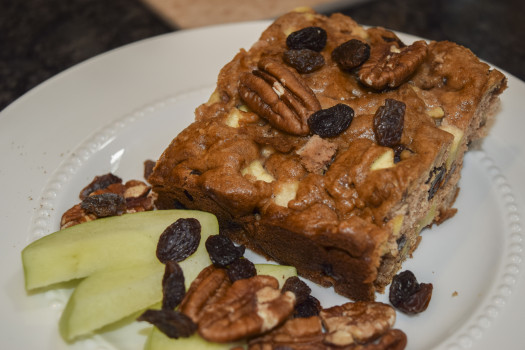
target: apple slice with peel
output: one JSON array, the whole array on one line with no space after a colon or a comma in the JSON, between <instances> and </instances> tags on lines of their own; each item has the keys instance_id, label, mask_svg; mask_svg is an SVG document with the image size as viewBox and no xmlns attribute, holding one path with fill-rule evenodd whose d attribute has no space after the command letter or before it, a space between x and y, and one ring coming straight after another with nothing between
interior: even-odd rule
<instances>
[{"instance_id":1,"label":"apple slice with peel","mask_svg":"<svg viewBox=\"0 0 525 350\"><path fill-rule=\"evenodd\" d=\"M95 273L81 281L72 293L59 321L59 329L62 336L66 341L71 341L79 336L90 334L94 331L117 321L138 311L145 309L162 300L162 279L164 272L164 265L159 262L142 265L136 265L129 267L106 270Z\"/></svg>"},{"instance_id":2,"label":"apple slice with peel","mask_svg":"<svg viewBox=\"0 0 525 350\"><path fill-rule=\"evenodd\" d=\"M70 341L80 336L88 335L101 328L160 302L162 298L162 279L164 272L164 265L159 262L154 262L146 265L134 265L127 267L100 271L89 276L79 283L71 296L61 317L59 325L61 335L65 340ZM202 270L211 264L209 257L204 244L207 236L202 236L200 245L195 253L183 261L179 263L184 273L186 289ZM297 275L295 267L267 264L256 264L257 274L274 276L282 286L288 277Z\"/></svg>"},{"instance_id":3,"label":"apple slice with peel","mask_svg":"<svg viewBox=\"0 0 525 350\"><path fill-rule=\"evenodd\" d=\"M148 246L144 248L152 258L151 262L143 264L135 262L124 267L106 268L90 275L79 283L72 294L60 319L60 330L63 338L69 341L79 336L88 334L96 330L161 301L162 297L162 288L161 283L165 267L157 260L155 252L159 234L150 235L155 239L155 246L152 248ZM211 220L207 215L204 219L201 212L194 212L195 216L201 223L201 239L197 250L190 256L178 264L184 272L186 289L190 284L203 269L212 263L205 247L205 242L210 235L218 234L218 228L216 220ZM127 260L134 258L125 256L126 252L119 252L120 256L114 258ZM128 240L137 239L142 243L143 237L138 234L127 238ZM147 221L151 224L157 220L150 217ZM161 233L167 225L160 228ZM186 210L185 214L190 214Z\"/></svg>"},{"instance_id":4,"label":"apple slice with peel","mask_svg":"<svg viewBox=\"0 0 525 350\"><path fill-rule=\"evenodd\" d=\"M163 333L156 327L152 327L152 329L148 336L144 349L147 350L183 350L188 349L211 350L228 350L237 347L242 347L243 344L238 342L234 343L222 343L210 342L202 338L196 333L189 337L176 339L170 338ZM258 275L269 275L275 277L279 282L281 288L286 280L287 278L298 275L295 267L289 266L269 264L255 264Z\"/></svg>"},{"instance_id":5,"label":"apple slice with peel","mask_svg":"<svg viewBox=\"0 0 525 350\"><path fill-rule=\"evenodd\" d=\"M22 252L22 259L24 271L26 289L30 290L66 281L85 277L102 270L151 263L157 260L155 253L159 237L166 227L180 218L196 218L201 224L203 237L213 234L218 234L218 223L215 216L204 212L188 210L157 210L99 219L74 226L65 229L51 234L29 244Z\"/></svg>"},{"instance_id":6,"label":"apple slice with peel","mask_svg":"<svg viewBox=\"0 0 525 350\"><path fill-rule=\"evenodd\" d=\"M256 272L257 270L257 275L268 275L273 277L277 279L279 283L279 287L282 288L286 280L290 277L297 276L297 271L295 267L291 266L272 264L255 264Z\"/></svg>"},{"instance_id":7,"label":"apple slice with peel","mask_svg":"<svg viewBox=\"0 0 525 350\"><path fill-rule=\"evenodd\" d=\"M196 333L189 337L176 339L170 338L159 330L157 327L153 327L148 337L143 350L179 350L188 349L211 350L229 350L238 346L242 346L242 343L222 343L210 342L204 339L198 334Z\"/></svg>"}]
</instances>

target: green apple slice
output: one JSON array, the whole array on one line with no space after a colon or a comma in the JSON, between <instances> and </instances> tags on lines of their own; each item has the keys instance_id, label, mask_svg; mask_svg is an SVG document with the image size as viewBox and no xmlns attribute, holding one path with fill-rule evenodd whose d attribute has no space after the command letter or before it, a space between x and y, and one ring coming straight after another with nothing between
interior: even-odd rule
<instances>
[{"instance_id":1,"label":"green apple slice","mask_svg":"<svg viewBox=\"0 0 525 350\"><path fill-rule=\"evenodd\" d=\"M186 210L157 210L100 219L67 228L44 237L28 245L22 252L22 259L24 271L26 289L30 290L74 279L82 278L105 269L152 263L156 260L155 252L159 237L166 227L180 218L187 218L192 217L198 219L202 228L202 236L214 234L218 234L218 223L215 216L205 212Z\"/></svg>"},{"instance_id":2,"label":"green apple slice","mask_svg":"<svg viewBox=\"0 0 525 350\"><path fill-rule=\"evenodd\" d=\"M222 343L210 342L202 338L196 333L189 337L174 339L167 336L157 328L153 327L147 339L144 350L177 350L188 349L211 350L229 350L238 346L243 346L239 343Z\"/></svg>"},{"instance_id":3,"label":"green apple slice","mask_svg":"<svg viewBox=\"0 0 525 350\"><path fill-rule=\"evenodd\" d=\"M60 319L60 330L63 337L69 341L79 336L89 334L96 330L161 301L162 297L162 279L164 272L164 266L155 258L155 251L148 250L154 261L146 264L133 264L124 268L106 269L92 274L80 282L72 294ZM200 243L195 253L179 263L184 272L186 289L203 269L212 263L205 247L205 241L210 235L218 234L218 228L213 220L207 223L200 219L202 231Z\"/></svg>"},{"instance_id":4,"label":"green apple slice","mask_svg":"<svg viewBox=\"0 0 525 350\"><path fill-rule=\"evenodd\" d=\"M257 275L269 275L275 277L279 282L279 287L281 288L286 280L290 277L297 276L297 271L295 267L291 266L272 264L255 264L256 272L257 270Z\"/></svg>"},{"instance_id":5,"label":"green apple slice","mask_svg":"<svg viewBox=\"0 0 525 350\"><path fill-rule=\"evenodd\" d=\"M102 271L93 274L81 281L71 296L63 312L59 322L60 333L66 341L70 341L79 336L89 334L98 329L115 322L140 310L145 309L162 300L162 289L161 285L164 272L164 265L158 262L144 265Z\"/></svg>"}]
</instances>

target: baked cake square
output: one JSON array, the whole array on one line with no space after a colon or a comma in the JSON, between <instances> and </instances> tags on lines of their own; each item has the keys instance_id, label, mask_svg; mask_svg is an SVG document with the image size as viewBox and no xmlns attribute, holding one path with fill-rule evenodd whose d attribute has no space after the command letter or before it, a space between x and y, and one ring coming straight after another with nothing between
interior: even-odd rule
<instances>
[{"instance_id":1,"label":"baked cake square","mask_svg":"<svg viewBox=\"0 0 525 350\"><path fill-rule=\"evenodd\" d=\"M498 105L498 95L507 87L504 75L482 62L469 50L451 42L426 42L404 43L392 32L382 28L364 28L342 13L325 16L306 9L285 14L273 22L249 50L242 50L220 71L216 89L208 101L196 109L196 120L175 138L160 157L149 180L158 196L157 205L160 209L182 207L212 212L218 217L222 233L268 258L297 268L300 275L325 286L333 286L337 292L355 300L373 300L376 291L381 292L417 246L423 228L450 218L457 212L452 207L455 200L465 151L486 135Z\"/></svg>"}]
</instances>

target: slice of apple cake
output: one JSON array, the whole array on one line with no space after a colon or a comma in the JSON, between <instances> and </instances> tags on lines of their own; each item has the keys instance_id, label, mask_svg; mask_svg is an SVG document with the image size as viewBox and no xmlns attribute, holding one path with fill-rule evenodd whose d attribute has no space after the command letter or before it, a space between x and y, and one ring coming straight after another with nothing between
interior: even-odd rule
<instances>
[{"instance_id":1,"label":"slice of apple cake","mask_svg":"<svg viewBox=\"0 0 525 350\"><path fill-rule=\"evenodd\" d=\"M276 19L248 51L242 49L220 72L216 89L209 100L196 109L196 120L176 137L160 157L149 180L158 196L157 205L161 208L184 207L212 212L218 217L222 233L275 261L296 267L301 275L324 286L333 285L338 293L359 300L372 300L376 291L383 291L403 262L417 246L423 228L451 217L465 151L471 144L485 135L495 113L499 94L506 88L506 79L500 72L481 62L470 50L450 42L402 42L393 32L380 28L365 29L348 17L337 13L328 17L309 11L294 11Z\"/></svg>"}]
</instances>

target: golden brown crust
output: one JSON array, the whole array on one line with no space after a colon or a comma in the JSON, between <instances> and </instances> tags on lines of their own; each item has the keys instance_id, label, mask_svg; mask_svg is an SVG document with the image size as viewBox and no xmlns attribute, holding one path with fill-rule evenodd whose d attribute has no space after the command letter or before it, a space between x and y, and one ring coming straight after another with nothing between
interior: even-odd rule
<instances>
[{"instance_id":1,"label":"golden brown crust","mask_svg":"<svg viewBox=\"0 0 525 350\"><path fill-rule=\"evenodd\" d=\"M220 72L216 90L211 99L196 110L196 121L175 138L160 158L149 181L153 184L160 208L184 207L210 211L218 216L222 232L260 253L281 263L294 265L302 275L326 286L334 285L337 292L355 299L369 300L388 283L402 262L417 246L419 230L435 221L442 221L451 215L464 152L470 142L485 135L497 97L505 87L505 77L477 59L468 49L450 42L429 42L424 52L418 51L417 62L397 88L378 91L361 84L358 73L342 71L330 56L334 48L351 39L365 40L372 48L392 44L395 51L406 46L393 33L381 28L363 29L348 17L338 14L327 17L311 12L292 12L277 19L248 51L241 50ZM238 90L241 76L257 69L261 56L284 65L282 60L287 34L308 26L320 26L328 32L327 46L321 51L326 63L316 72L297 75L315 94L322 108L328 108L340 103L348 104L356 112L350 127L338 136L327 139L332 159L327 161L326 151L316 159L304 159L304 151L311 139L310 134L296 136L272 126L246 106ZM374 115L387 98L402 101L406 104L401 151L378 145L372 126ZM400 162L390 164L376 163L381 157L392 157L398 151Z\"/></svg>"}]
</instances>

